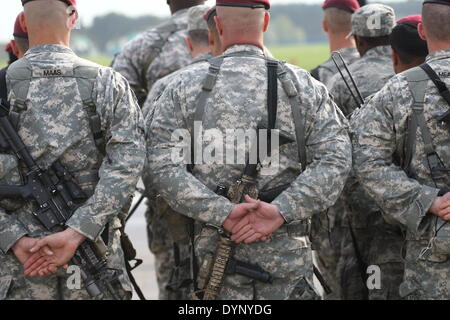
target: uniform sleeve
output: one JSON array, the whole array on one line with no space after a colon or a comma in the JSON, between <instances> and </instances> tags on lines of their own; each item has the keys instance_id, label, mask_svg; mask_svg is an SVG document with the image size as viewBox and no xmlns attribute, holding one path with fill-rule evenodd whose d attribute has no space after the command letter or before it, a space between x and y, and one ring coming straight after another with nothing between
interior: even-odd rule
<instances>
[{"instance_id":1,"label":"uniform sleeve","mask_svg":"<svg viewBox=\"0 0 450 320\"><path fill-rule=\"evenodd\" d=\"M28 233L28 231L14 215L9 215L0 207L0 248L2 252L6 254L6 253L17 241ZM2 184L3 178L15 168L17 168L18 163L16 157L12 155L6 154L0 154L0 184Z\"/></svg>"},{"instance_id":2,"label":"uniform sleeve","mask_svg":"<svg viewBox=\"0 0 450 320\"><path fill-rule=\"evenodd\" d=\"M130 196L134 191L145 161L145 151L143 121L141 112L127 82L117 74L101 77L97 90L97 106L102 114L102 118L106 123L106 156L99 171L99 181L91 198L82 207L78 209L66 224L92 240L96 239L102 231L107 223L117 216L128 200Z\"/></svg>"},{"instance_id":3,"label":"uniform sleeve","mask_svg":"<svg viewBox=\"0 0 450 320\"><path fill-rule=\"evenodd\" d=\"M405 131L406 127L397 127L394 118L394 107L405 102L394 100L393 93L401 89L400 83L391 81L377 94L368 103L352 121L352 127L354 131L353 139L354 151L354 168L359 181L370 195L378 204L384 212L392 217L413 232L417 232L421 223L438 194L439 190L425 185L421 185L418 181L409 178L405 172L394 162L393 157L397 150L396 132Z\"/></svg>"},{"instance_id":4,"label":"uniform sleeve","mask_svg":"<svg viewBox=\"0 0 450 320\"><path fill-rule=\"evenodd\" d=\"M310 82L305 88L315 88L313 93L302 95L302 109L306 104L308 112L307 119L306 144L308 157L311 161L304 172L292 183L290 188L281 194L272 204L276 205L288 223L309 218L314 214L324 211L333 205L337 200L344 187L345 182L351 169L351 144L347 129L347 121L329 97L328 93L324 86Z\"/></svg>"},{"instance_id":5,"label":"uniform sleeve","mask_svg":"<svg viewBox=\"0 0 450 320\"><path fill-rule=\"evenodd\" d=\"M153 121L147 132L147 151L151 177L153 185L174 210L198 221L220 227L231 212L234 205L226 199L217 195L191 174L187 170L185 163L172 161L173 152L179 148L178 140L173 138L175 132L185 137L190 137L188 130L177 117L179 106L181 102L179 96L174 88L181 87L177 80L167 89L156 103ZM184 139L186 146L190 147L190 139Z\"/></svg>"}]
</instances>

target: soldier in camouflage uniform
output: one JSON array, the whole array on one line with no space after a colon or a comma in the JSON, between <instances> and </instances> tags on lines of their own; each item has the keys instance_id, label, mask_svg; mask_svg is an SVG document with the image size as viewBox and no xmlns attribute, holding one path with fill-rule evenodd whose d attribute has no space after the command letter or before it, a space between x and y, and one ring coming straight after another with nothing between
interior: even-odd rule
<instances>
[{"instance_id":1,"label":"soldier in camouflage uniform","mask_svg":"<svg viewBox=\"0 0 450 320\"><path fill-rule=\"evenodd\" d=\"M361 286L361 280L356 278L356 285L349 279L344 278L349 269L358 269L356 262L354 250L346 221L349 210L342 196L336 204L323 214L315 215L312 219L311 241L317 266L332 292L325 295L325 299L356 299L361 296L352 296L346 292L355 292L355 286ZM328 0L323 3L324 15L323 27L329 38L331 52L336 51L340 52L347 63L353 63L359 56L354 39L346 37L351 30L351 17L354 11L360 7L356 0ZM311 72L315 78L327 85L331 79L339 71L331 58Z\"/></svg>"},{"instance_id":2,"label":"soldier in camouflage uniform","mask_svg":"<svg viewBox=\"0 0 450 320\"><path fill-rule=\"evenodd\" d=\"M175 264L174 257L173 240L165 216L170 208L164 200L158 196L158 191L153 189L151 182L147 174L148 170L147 165L144 171L143 178L149 200L155 207L153 210L154 214L148 219L150 232L153 237L152 249L157 256L156 263L157 279L160 290L159 298L162 300L184 300L188 298L188 292L184 292L185 288L176 288L177 284L174 283L173 274ZM189 9L188 14L188 26L187 31L186 46L194 59L190 66L207 60L212 57L208 39L208 26L203 16L208 12L209 7L205 6L196 6ZM179 70L157 81L150 92L143 108L143 113L147 123L152 123L155 101L160 97L170 82L178 76ZM165 245L158 248L154 247L156 243L161 243ZM185 250L184 245L179 245L177 250ZM185 252L180 252L179 257L186 256ZM179 271L184 270L179 267ZM190 67L186 66L183 70ZM189 274L184 276L189 277Z\"/></svg>"},{"instance_id":3,"label":"soldier in camouflage uniform","mask_svg":"<svg viewBox=\"0 0 450 320\"><path fill-rule=\"evenodd\" d=\"M362 293L362 298L377 299L399 299L398 290L403 274L403 262L400 255L404 237L403 233L398 226L388 224L383 218L382 212L375 202L364 190L352 173L346 184L343 196L346 200L349 208L350 233L358 264L358 269L353 265L344 277L350 279L362 279L362 286L355 295ZM352 15L352 34L356 39L357 46L362 58L351 65L349 68L364 99L378 91L394 73L389 37L395 25L395 15L393 9L387 6L379 4L365 5ZM340 75L336 75L333 79L331 94L348 117L359 107ZM367 274L367 268L373 265L380 267L383 274L381 288L377 286L366 287ZM343 261L343 265L347 265L349 261ZM346 76L347 82L351 83L350 79ZM349 292L352 297L355 293Z\"/></svg>"},{"instance_id":4,"label":"soldier in camouflage uniform","mask_svg":"<svg viewBox=\"0 0 450 320\"><path fill-rule=\"evenodd\" d=\"M393 8L380 4L371 4L358 9L352 16L352 31L351 35L355 37L358 50L362 58L351 65L349 69L364 99L370 96L382 88L385 83L394 75L394 71L392 67L392 54L389 39L389 37L395 24L395 14ZM347 117L360 106L353 98L340 74L336 74L330 81L329 88L334 100ZM351 83L347 75L346 77L347 82Z\"/></svg>"},{"instance_id":5,"label":"soldier in camouflage uniform","mask_svg":"<svg viewBox=\"0 0 450 320\"><path fill-rule=\"evenodd\" d=\"M350 64L357 60L360 56L353 38L347 36L351 30L351 16L360 6L356 0L326 0L322 6L324 13L323 28L328 37L330 46L330 52L339 52L347 63ZM311 71L312 76L328 86L332 77L338 73L338 69L330 56L328 60Z\"/></svg>"},{"instance_id":6,"label":"soldier in camouflage uniform","mask_svg":"<svg viewBox=\"0 0 450 320\"><path fill-rule=\"evenodd\" d=\"M99 237L107 239L108 251L108 267L123 271L119 278L121 285L114 288L121 298L130 298L132 289L125 271L124 258L120 243L120 221L117 216L134 190L145 160L143 120L141 112L127 81L109 68L105 68L79 58L67 47L70 37L70 30L76 23L75 1L37 0L22 0L31 48L23 58L12 65L8 71L7 77L11 107L10 118L17 126L19 134L40 167L46 169L58 160L70 171L89 198L73 215L67 222L65 231L50 235L32 214L38 209L34 201L3 200L0 205L0 299L90 299L86 289L69 289L67 282L69 276L62 268L72 257L77 247L86 239L94 241ZM2 154L1 169L2 184L17 185L21 182L17 160L12 156ZM102 150L99 136L94 134L90 127L95 121L87 110L87 103L95 108L94 113L100 121L104 144ZM42 263L31 264L36 256L43 258ZM43 278L34 278L35 275L49 275ZM55 45L46 43L62 43L66 45ZM49 250L54 254L48 257Z\"/></svg>"},{"instance_id":7,"label":"soldier in camouflage uniform","mask_svg":"<svg viewBox=\"0 0 450 320\"><path fill-rule=\"evenodd\" d=\"M425 62L432 68L413 68L392 78L381 91L372 98L353 121L354 135L354 167L359 180L381 208L386 216L406 229L407 235L404 249L405 269L404 281L400 287L400 295L409 299L450 299L449 224L444 222L450 220L450 178L449 174L450 162L450 140L449 121L440 117L449 111L450 97L442 90L450 85L450 1L445 1L425 1L423 9L423 24L419 25L419 31L422 37L427 40L430 53ZM443 93L442 97L432 79L441 78L440 89Z\"/></svg>"},{"instance_id":8,"label":"soldier in camouflage uniform","mask_svg":"<svg viewBox=\"0 0 450 320\"><path fill-rule=\"evenodd\" d=\"M192 63L192 57L185 42L187 37L188 9L194 6L203 4L206 0L168 0L167 3L170 8L172 15L168 21L139 35L127 44L115 58L112 67L126 78L137 97L142 108L152 88L158 80ZM168 298L166 288L167 280L170 276L170 266L172 243L167 237L167 228L161 224L161 214L155 207L155 203L148 200L146 213L148 240L150 250L155 257L156 272L159 285L160 299L164 300ZM149 199L154 198L150 193L145 195Z\"/></svg>"},{"instance_id":9,"label":"soldier in camouflage uniform","mask_svg":"<svg viewBox=\"0 0 450 320\"><path fill-rule=\"evenodd\" d=\"M213 164L197 164L190 174L185 163L170 162L172 152L178 148L177 142L171 141L171 135L179 129L194 134L191 123L196 114L204 115L196 102L208 71L214 73L215 67L210 67L210 63L199 63L180 73L168 86L166 90L156 103L154 118L147 135L147 148L152 180L164 198L174 209L196 220L196 235L195 246L198 265L202 265L202 259L214 253L219 236L217 228L231 231L243 222L246 227L236 229L233 239L241 244L236 245L234 257L239 260L256 265L271 273L274 279L272 284L264 284L236 274L226 275L219 299L318 299L312 284L313 273L311 247L308 239L310 219L312 215L323 211L334 204L343 187L351 163L349 139L346 130L346 120L329 97L326 88L314 79L305 71L290 65L279 64L281 69L286 71L278 83L278 110L276 128L292 137L292 141L296 141L297 124L304 122L306 132L297 136L305 138L306 159L303 166L297 151L302 149L301 142L283 146L280 150L280 167L277 173L259 173L258 178L259 189L265 190L290 182L291 186L270 204L261 202L257 207L246 207L255 201L246 197L247 203L234 205L227 199L217 195L214 191L219 184L231 185L242 176L244 164L224 164L219 160ZM231 129L255 129L261 123L268 123L267 106L267 77L266 57L263 50L263 34L269 24L269 14L264 10L270 7L268 0L251 1L230 0L217 2L217 25L221 35L221 43L226 50L223 56L216 58L223 63L217 72L215 85L206 101L203 125L205 129L214 129L224 133ZM297 119L301 109L301 121L293 121L293 115ZM288 92L291 97L283 90L288 87L292 88ZM239 150L247 150L238 144ZM262 220L260 213L268 219ZM253 223L247 224L247 219Z\"/></svg>"}]
</instances>

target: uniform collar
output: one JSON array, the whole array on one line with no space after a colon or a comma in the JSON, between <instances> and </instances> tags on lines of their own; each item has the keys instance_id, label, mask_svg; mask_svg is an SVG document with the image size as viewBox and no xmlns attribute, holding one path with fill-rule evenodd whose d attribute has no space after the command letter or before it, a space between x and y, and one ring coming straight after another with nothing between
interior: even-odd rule
<instances>
[{"instance_id":1,"label":"uniform collar","mask_svg":"<svg viewBox=\"0 0 450 320\"><path fill-rule=\"evenodd\" d=\"M182 9L177 11L173 14L172 15L171 17L175 19L181 16L184 16L189 10L189 8L184 8L186 9Z\"/></svg>"},{"instance_id":2,"label":"uniform collar","mask_svg":"<svg viewBox=\"0 0 450 320\"><path fill-rule=\"evenodd\" d=\"M238 45L233 45L229 47L229 48L225 50L224 55L245 51L246 52L256 53L264 55L264 51L260 48L254 45L246 44L236 44Z\"/></svg>"},{"instance_id":3,"label":"uniform collar","mask_svg":"<svg viewBox=\"0 0 450 320\"><path fill-rule=\"evenodd\" d=\"M369 50L364 54L363 58L384 57L391 57L392 55L392 50L391 46L379 46Z\"/></svg>"},{"instance_id":4,"label":"uniform collar","mask_svg":"<svg viewBox=\"0 0 450 320\"><path fill-rule=\"evenodd\" d=\"M450 49L446 50L443 50L432 53L427 56L426 61L427 63L438 60L445 59L449 59L450 57Z\"/></svg>"},{"instance_id":5,"label":"uniform collar","mask_svg":"<svg viewBox=\"0 0 450 320\"><path fill-rule=\"evenodd\" d=\"M74 52L70 48L63 45L48 44L46 45L41 45L30 48L25 55L26 56L32 54L47 52L56 53L61 53L74 54Z\"/></svg>"},{"instance_id":6,"label":"uniform collar","mask_svg":"<svg viewBox=\"0 0 450 320\"><path fill-rule=\"evenodd\" d=\"M346 47L348 48L343 48L336 51L342 54L352 54L358 51L357 50L357 49L353 47Z\"/></svg>"},{"instance_id":7,"label":"uniform collar","mask_svg":"<svg viewBox=\"0 0 450 320\"><path fill-rule=\"evenodd\" d=\"M213 57L211 53L205 53L203 54L202 54L195 58L192 62L193 64L199 62L208 60Z\"/></svg>"}]
</instances>

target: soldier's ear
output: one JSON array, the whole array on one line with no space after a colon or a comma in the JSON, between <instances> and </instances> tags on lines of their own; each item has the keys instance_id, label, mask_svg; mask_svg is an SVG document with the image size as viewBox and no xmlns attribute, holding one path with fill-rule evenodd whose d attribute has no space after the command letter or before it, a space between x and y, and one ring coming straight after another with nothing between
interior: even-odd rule
<instances>
[{"instance_id":1,"label":"soldier's ear","mask_svg":"<svg viewBox=\"0 0 450 320\"><path fill-rule=\"evenodd\" d=\"M25 14L22 12L19 17L19 22L22 28L25 32L28 32L26 23Z\"/></svg>"},{"instance_id":2,"label":"soldier's ear","mask_svg":"<svg viewBox=\"0 0 450 320\"><path fill-rule=\"evenodd\" d=\"M427 41L427 38L425 30L423 23L419 23L418 25L418 29L419 35L422 40Z\"/></svg>"},{"instance_id":3,"label":"soldier's ear","mask_svg":"<svg viewBox=\"0 0 450 320\"><path fill-rule=\"evenodd\" d=\"M267 10L265 13L264 20L264 27L263 31L266 32L267 32L268 28L269 28L270 20L270 14Z\"/></svg>"},{"instance_id":4,"label":"soldier's ear","mask_svg":"<svg viewBox=\"0 0 450 320\"><path fill-rule=\"evenodd\" d=\"M194 50L192 42L192 39L190 37L186 37L188 38L185 38L185 42L188 49L191 54L192 54Z\"/></svg>"},{"instance_id":5,"label":"soldier's ear","mask_svg":"<svg viewBox=\"0 0 450 320\"><path fill-rule=\"evenodd\" d=\"M328 34L329 30L328 22L324 19L322 22L322 27L324 32Z\"/></svg>"},{"instance_id":6,"label":"soldier's ear","mask_svg":"<svg viewBox=\"0 0 450 320\"><path fill-rule=\"evenodd\" d=\"M215 16L214 19L218 33L221 36L223 36L223 28L222 23L219 17L217 16Z\"/></svg>"}]
</instances>

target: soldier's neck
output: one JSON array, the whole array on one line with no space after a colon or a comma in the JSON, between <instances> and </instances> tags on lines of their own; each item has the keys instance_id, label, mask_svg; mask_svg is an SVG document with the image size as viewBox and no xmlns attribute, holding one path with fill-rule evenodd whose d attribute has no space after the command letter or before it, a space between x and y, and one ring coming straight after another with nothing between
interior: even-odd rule
<instances>
[{"instance_id":1,"label":"soldier's neck","mask_svg":"<svg viewBox=\"0 0 450 320\"><path fill-rule=\"evenodd\" d=\"M29 38L30 47L32 47L44 45L62 45L68 47L70 46L70 37L61 37L47 36L42 34L40 35L32 36L30 33Z\"/></svg>"},{"instance_id":2,"label":"soldier's neck","mask_svg":"<svg viewBox=\"0 0 450 320\"><path fill-rule=\"evenodd\" d=\"M329 38L330 52L332 52L340 50L346 48L356 48L356 44L354 39L352 37L346 40L345 35L340 34L342 35L330 35Z\"/></svg>"},{"instance_id":3,"label":"soldier's neck","mask_svg":"<svg viewBox=\"0 0 450 320\"><path fill-rule=\"evenodd\" d=\"M446 50L450 50L450 43L442 42L429 41L427 42L430 55L431 54L440 51Z\"/></svg>"}]
</instances>

